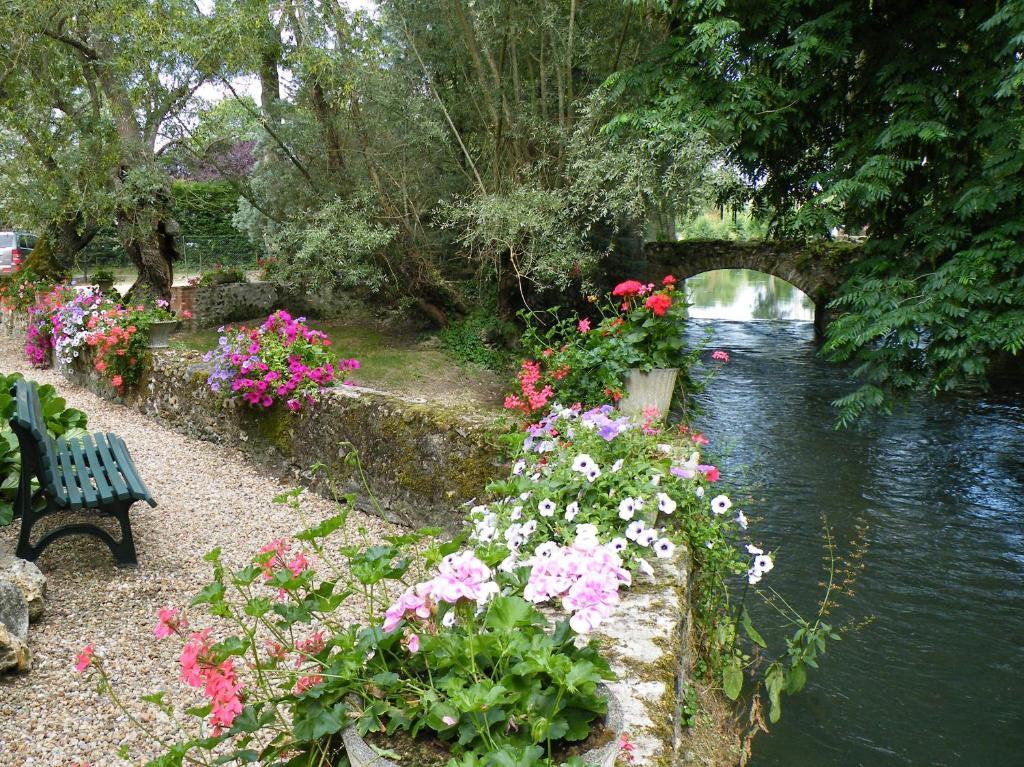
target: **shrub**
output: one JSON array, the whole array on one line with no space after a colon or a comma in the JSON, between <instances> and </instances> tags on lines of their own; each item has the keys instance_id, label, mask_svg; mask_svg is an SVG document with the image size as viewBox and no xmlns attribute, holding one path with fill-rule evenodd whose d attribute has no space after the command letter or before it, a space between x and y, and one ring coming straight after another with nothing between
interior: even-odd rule
<instances>
[{"instance_id":1,"label":"shrub","mask_svg":"<svg viewBox=\"0 0 1024 767\"><path fill-rule=\"evenodd\" d=\"M203 273L200 278L199 284L203 286L213 286L245 282L246 280L244 271L240 268L236 267L228 267L218 266L213 269Z\"/></svg>"}]
</instances>

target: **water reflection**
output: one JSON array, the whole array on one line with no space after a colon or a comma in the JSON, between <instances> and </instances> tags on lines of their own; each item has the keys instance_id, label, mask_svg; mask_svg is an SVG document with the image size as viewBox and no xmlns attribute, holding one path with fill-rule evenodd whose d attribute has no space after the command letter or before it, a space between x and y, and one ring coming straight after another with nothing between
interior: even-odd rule
<instances>
[{"instance_id":1,"label":"water reflection","mask_svg":"<svg viewBox=\"0 0 1024 767\"><path fill-rule=\"evenodd\" d=\"M807 296L791 284L779 278L760 272L741 269L728 269L707 272L688 279L685 284L688 299L693 305L690 309L690 316L697 319L756 320L776 319L814 321L814 304Z\"/></svg>"},{"instance_id":2,"label":"water reflection","mask_svg":"<svg viewBox=\"0 0 1024 767\"><path fill-rule=\"evenodd\" d=\"M800 322L758 322L773 302L766 287L760 309L753 284L771 279L756 273L720 272L688 280L694 318L711 316L744 321L694 320L687 332L696 341L710 328L715 348L727 349L733 357L704 393L702 425L727 472L752 493L747 514L757 520L755 537L780 553L772 583L807 614L814 612L821 562L820 515L827 515L840 539L848 539L858 519L868 523L870 547L851 616L875 621L833 645L803 694L785 699L783 720L755 742L755 767L894 767L957 766L1014 767L1024 764L1024 697L1020 690L1024 652L1024 402L1021 394L978 398L918 399L892 417L878 420L855 431L834 431L831 401L851 389L845 371L821 360L812 327ZM778 318L791 316L784 307L803 303L793 287L777 280ZM758 622L778 640L784 631L763 611Z\"/></svg>"}]
</instances>

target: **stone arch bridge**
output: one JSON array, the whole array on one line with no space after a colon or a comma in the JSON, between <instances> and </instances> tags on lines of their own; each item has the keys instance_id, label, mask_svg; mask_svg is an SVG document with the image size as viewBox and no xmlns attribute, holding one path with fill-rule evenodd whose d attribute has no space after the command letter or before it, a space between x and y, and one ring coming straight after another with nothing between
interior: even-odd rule
<instances>
[{"instance_id":1,"label":"stone arch bridge","mask_svg":"<svg viewBox=\"0 0 1024 767\"><path fill-rule=\"evenodd\" d=\"M669 272L681 280L706 272L722 269L750 269L776 276L789 282L808 296L815 304L815 329L822 335L830 318L826 306L836 295L846 267L860 255L860 246L847 243L812 244L782 241L743 242L719 240L686 240L671 242L646 242L643 247L643 273L639 278L658 283Z\"/></svg>"}]
</instances>

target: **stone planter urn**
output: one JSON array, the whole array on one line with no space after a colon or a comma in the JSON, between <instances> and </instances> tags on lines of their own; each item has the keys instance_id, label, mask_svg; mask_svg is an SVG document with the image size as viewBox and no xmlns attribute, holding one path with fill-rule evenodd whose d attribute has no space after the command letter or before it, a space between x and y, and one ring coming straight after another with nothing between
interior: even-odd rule
<instances>
[{"instance_id":1,"label":"stone planter urn","mask_svg":"<svg viewBox=\"0 0 1024 767\"><path fill-rule=\"evenodd\" d=\"M109 294L113 290L114 282L113 280L97 280L96 285L97 289L103 294Z\"/></svg>"},{"instance_id":2,"label":"stone planter urn","mask_svg":"<svg viewBox=\"0 0 1024 767\"><path fill-rule=\"evenodd\" d=\"M584 763L598 767L614 767L620 748L620 739L624 729L624 720L622 708L618 699L608 687L601 685L599 689L607 696L608 708L604 723L604 729L609 737L600 745L580 755ZM342 738L351 767L401 767L403 766L381 756L363 740L354 727L350 726L342 732Z\"/></svg>"},{"instance_id":3,"label":"stone planter urn","mask_svg":"<svg viewBox=\"0 0 1024 767\"><path fill-rule=\"evenodd\" d=\"M167 348L170 336L177 327L179 321L175 320L153 322L148 329L148 344L149 348L154 349Z\"/></svg>"},{"instance_id":4,"label":"stone planter urn","mask_svg":"<svg viewBox=\"0 0 1024 767\"><path fill-rule=\"evenodd\" d=\"M627 415L641 415L646 408L655 407L662 418L667 414L671 403L679 370L678 368L657 368L646 373L634 368L628 372L625 384L625 395L619 402L619 410Z\"/></svg>"}]
</instances>

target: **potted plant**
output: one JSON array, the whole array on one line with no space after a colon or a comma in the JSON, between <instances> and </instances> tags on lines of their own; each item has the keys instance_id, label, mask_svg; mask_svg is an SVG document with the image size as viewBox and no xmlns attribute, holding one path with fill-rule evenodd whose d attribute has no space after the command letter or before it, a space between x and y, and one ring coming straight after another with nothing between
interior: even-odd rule
<instances>
[{"instance_id":1,"label":"potted plant","mask_svg":"<svg viewBox=\"0 0 1024 767\"><path fill-rule=\"evenodd\" d=\"M626 415L649 415L656 410L659 417L666 416L679 383L679 368L688 362L683 333L687 305L675 292L676 279L669 274L657 290L653 284L630 280L617 284L608 303L594 297L590 300L603 317L596 323L589 318L563 317L558 309L550 310L551 319L538 315L523 315L526 328L521 342L531 358L524 360L517 376L518 390L506 398L505 407L531 415L552 403L594 405L613 400Z\"/></svg>"},{"instance_id":2,"label":"potted plant","mask_svg":"<svg viewBox=\"0 0 1024 767\"><path fill-rule=\"evenodd\" d=\"M163 299L157 299L155 307L146 307L137 317L136 322L146 330L149 349L167 348L170 336L178 326L179 321L169 310L169 302Z\"/></svg>"},{"instance_id":3,"label":"potted plant","mask_svg":"<svg viewBox=\"0 0 1024 767\"><path fill-rule=\"evenodd\" d=\"M105 294L112 291L115 279L114 273L108 269L97 269L93 275L93 281L100 292Z\"/></svg>"},{"instance_id":4,"label":"potted plant","mask_svg":"<svg viewBox=\"0 0 1024 767\"><path fill-rule=\"evenodd\" d=\"M687 303L675 294L676 279L671 275L664 277L661 288L656 290L653 284L630 280L618 284L611 294L620 301L610 324L614 324L616 330L612 343L620 345L623 357L629 364L624 383L625 394L617 405L624 414L637 415L655 412L661 416L667 415L676 387L680 366L684 360L683 324L687 316Z\"/></svg>"}]
</instances>

